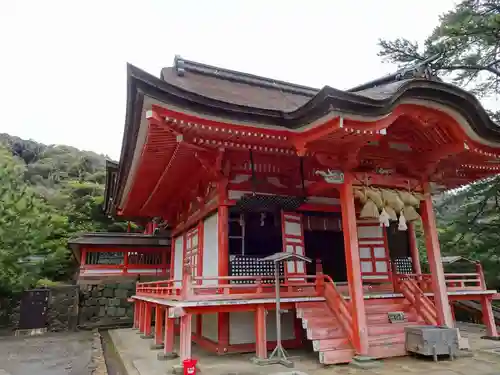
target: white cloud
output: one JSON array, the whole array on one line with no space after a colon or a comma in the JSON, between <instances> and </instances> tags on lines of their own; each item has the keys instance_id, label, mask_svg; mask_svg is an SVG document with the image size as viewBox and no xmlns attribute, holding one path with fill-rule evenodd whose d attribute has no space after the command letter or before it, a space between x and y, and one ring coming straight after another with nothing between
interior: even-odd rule
<instances>
[{"instance_id":1,"label":"white cloud","mask_svg":"<svg viewBox=\"0 0 500 375\"><path fill-rule=\"evenodd\" d=\"M126 61L158 76L160 69L171 64L175 55L224 67L317 87L328 85L338 88L347 88L390 72L394 68L382 63L378 55L377 39L403 36L415 40L423 40L437 23L439 14L452 7L454 1L448 0L415 2L406 0L322 1L217 0L207 1L136 0L40 1L4 1L0 5L0 131L50 144L55 142L107 154L118 159L121 145L126 101Z\"/></svg>"}]
</instances>

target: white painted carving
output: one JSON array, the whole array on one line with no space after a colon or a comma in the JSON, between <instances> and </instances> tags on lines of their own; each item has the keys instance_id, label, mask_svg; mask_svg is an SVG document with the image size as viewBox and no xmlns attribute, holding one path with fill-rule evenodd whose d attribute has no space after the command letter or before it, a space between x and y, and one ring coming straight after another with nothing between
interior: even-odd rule
<instances>
[{"instance_id":1,"label":"white painted carving","mask_svg":"<svg viewBox=\"0 0 500 375\"><path fill-rule=\"evenodd\" d=\"M340 171L328 169L327 171L323 171L319 170L315 172L316 175L320 175L324 178L325 182L332 184L339 184L344 182L344 173Z\"/></svg>"}]
</instances>

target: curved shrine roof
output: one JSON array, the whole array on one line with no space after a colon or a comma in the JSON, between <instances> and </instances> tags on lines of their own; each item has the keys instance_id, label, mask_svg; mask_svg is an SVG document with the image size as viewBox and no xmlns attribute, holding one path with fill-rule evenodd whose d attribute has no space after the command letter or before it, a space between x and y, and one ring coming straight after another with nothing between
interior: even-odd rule
<instances>
[{"instance_id":1,"label":"curved shrine roof","mask_svg":"<svg viewBox=\"0 0 500 375\"><path fill-rule=\"evenodd\" d=\"M362 85L360 90L354 89L343 91L327 86L320 89L303 86L202 64L177 57L174 62L174 66L163 68L159 79L129 64L128 72L129 84L138 84L145 93L150 94L159 100L170 102L194 111L244 121L263 123L268 125L293 129L312 122L330 112L335 111L364 116L382 116L388 114L401 102L411 100L425 100L449 106L461 114L467 120L474 131L481 137L494 142L500 142L500 127L492 121L476 97L456 86L435 80L416 78L397 80L393 78L377 80L371 86Z\"/></svg>"},{"instance_id":2,"label":"curved shrine roof","mask_svg":"<svg viewBox=\"0 0 500 375\"><path fill-rule=\"evenodd\" d=\"M110 164L108 170L112 175L106 209L109 214L120 202L131 207L128 211L143 214L156 204L155 196L175 198L179 191L171 185L183 185L182 171L199 166L200 162L192 155L194 149L215 150L229 141L248 148L274 150L291 156L299 151L294 141L298 139L317 153L331 153L336 159L348 155L348 159L359 159L358 167L400 168L413 168L413 176L430 176L437 171L442 175L434 181L447 182L447 186L458 186L500 171L500 127L491 120L477 98L456 86L441 82L419 69L393 74L345 91L326 86L320 89L289 83L194 62L177 57L172 67L163 68L159 78L128 64L128 87L126 121L119 168ZM148 112L155 108L164 111L158 123L151 125ZM141 200L128 199L131 189L141 194ZM175 123L175 117L184 118L186 123ZM164 179L166 165L170 169L168 178ZM407 144L417 146L403 151ZM129 178L139 170L140 177ZM185 162L170 162L176 158ZM386 143L378 146L378 139ZM221 130L217 134L209 132Z\"/></svg>"}]
</instances>

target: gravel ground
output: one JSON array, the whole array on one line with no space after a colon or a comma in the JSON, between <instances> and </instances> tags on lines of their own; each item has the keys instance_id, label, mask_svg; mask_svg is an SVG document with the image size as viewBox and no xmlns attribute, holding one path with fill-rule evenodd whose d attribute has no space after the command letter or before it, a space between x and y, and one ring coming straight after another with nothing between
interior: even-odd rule
<instances>
[{"instance_id":1,"label":"gravel ground","mask_svg":"<svg viewBox=\"0 0 500 375\"><path fill-rule=\"evenodd\" d=\"M82 375L92 374L93 367L92 362L92 352L93 336L92 332L81 332L54 334L49 334L33 337L6 337L0 339L0 375L57 375L61 374Z\"/></svg>"}]
</instances>

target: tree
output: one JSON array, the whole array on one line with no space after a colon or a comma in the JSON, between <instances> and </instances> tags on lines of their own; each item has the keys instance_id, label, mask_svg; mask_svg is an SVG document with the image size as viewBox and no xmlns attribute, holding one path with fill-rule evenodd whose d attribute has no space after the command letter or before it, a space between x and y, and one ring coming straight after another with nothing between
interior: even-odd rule
<instances>
[{"instance_id":1,"label":"tree","mask_svg":"<svg viewBox=\"0 0 500 375\"><path fill-rule=\"evenodd\" d=\"M58 216L42 200L37 197L27 184L23 181L24 165L13 157L7 150L0 148L0 293L4 294L17 291L32 285L39 279L44 272L44 266L49 254L60 254L55 261L60 263L67 259L64 240L66 223L63 217Z\"/></svg>"},{"instance_id":2,"label":"tree","mask_svg":"<svg viewBox=\"0 0 500 375\"><path fill-rule=\"evenodd\" d=\"M443 80L448 80L457 85L470 91L481 98L498 95L500 78L500 0L462 0L455 8L441 16L439 24L425 41L423 45L401 38L392 41L380 40L381 49L379 55L402 68L421 62L433 56L439 56L430 64L433 71ZM459 191L455 191L438 198L436 206L440 238L443 254L457 254L482 261L489 287L500 288L500 278L497 270L500 263L500 250L498 245L500 241L500 177L497 176L471 185ZM500 111L489 111L493 119L500 119Z\"/></svg>"},{"instance_id":3,"label":"tree","mask_svg":"<svg viewBox=\"0 0 500 375\"><path fill-rule=\"evenodd\" d=\"M438 55L439 59L432 63L432 68L442 77L464 88L469 89L476 95L481 97L498 94L500 74L500 0L463 0L452 10L441 16L440 23L421 46L417 43L401 38L392 41L380 40L381 52L378 54L388 61L395 63L402 67L408 66L424 60L432 56Z\"/></svg>"}]
</instances>

